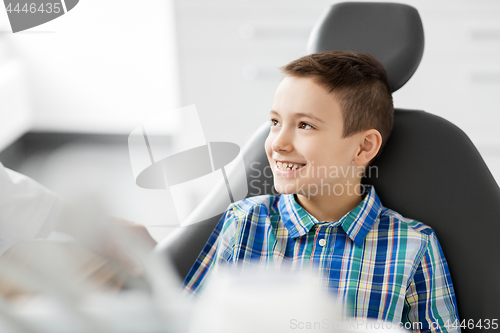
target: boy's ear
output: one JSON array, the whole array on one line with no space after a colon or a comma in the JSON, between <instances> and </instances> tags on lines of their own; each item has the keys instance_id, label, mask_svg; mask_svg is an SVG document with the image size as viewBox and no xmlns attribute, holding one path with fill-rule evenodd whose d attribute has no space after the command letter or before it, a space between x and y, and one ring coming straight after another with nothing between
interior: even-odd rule
<instances>
[{"instance_id":1,"label":"boy's ear","mask_svg":"<svg viewBox=\"0 0 500 333\"><path fill-rule=\"evenodd\" d=\"M361 166L366 166L377 154L382 144L382 139L381 135L379 131L375 129L371 129L362 133L360 137L359 149L353 160L356 165Z\"/></svg>"}]
</instances>

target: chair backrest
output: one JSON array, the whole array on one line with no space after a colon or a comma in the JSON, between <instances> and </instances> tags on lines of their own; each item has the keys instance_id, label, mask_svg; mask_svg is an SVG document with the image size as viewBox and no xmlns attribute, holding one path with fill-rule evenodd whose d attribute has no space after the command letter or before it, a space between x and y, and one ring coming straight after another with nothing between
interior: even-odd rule
<instances>
[{"instance_id":1,"label":"chair backrest","mask_svg":"<svg viewBox=\"0 0 500 333\"><path fill-rule=\"evenodd\" d=\"M500 189L477 150L467 136L456 126L437 116L421 111L396 109L393 132L382 153L371 169L364 182L374 185L383 204L405 216L422 221L434 229L439 239L448 262L456 294L460 318L474 321L497 318L500 313L500 241L496 241L500 234ZM310 53L336 49L367 52L373 55L384 65L394 91L404 85L417 68L423 53L423 30L418 12L411 6L392 3L341 3L333 6L327 10L313 31L309 43ZM178 229L166 241L159 245L158 250L170 257L182 278L186 275L222 214L192 226ZM268 173L261 172L268 164L264 149L264 142L269 131L269 123L261 126L243 149L249 192L248 196L271 194L273 180Z\"/></svg>"}]
</instances>

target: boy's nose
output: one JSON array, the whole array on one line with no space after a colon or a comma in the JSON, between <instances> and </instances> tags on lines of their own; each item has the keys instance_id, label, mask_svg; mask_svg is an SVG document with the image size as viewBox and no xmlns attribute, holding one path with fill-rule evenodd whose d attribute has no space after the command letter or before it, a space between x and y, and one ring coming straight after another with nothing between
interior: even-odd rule
<instances>
[{"instance_id":1,"label":"boy's nose","mask_svg":"<svg viewBox=\"0 0 500 333\"><path fill-rule=\"evenodd\" d=\"M291 139L289 135L282 130L278 136L276 136L272 143L272 149L277 152L284 151L289 152L293 150L293 147Z\"/></svg>"}]
</instances>

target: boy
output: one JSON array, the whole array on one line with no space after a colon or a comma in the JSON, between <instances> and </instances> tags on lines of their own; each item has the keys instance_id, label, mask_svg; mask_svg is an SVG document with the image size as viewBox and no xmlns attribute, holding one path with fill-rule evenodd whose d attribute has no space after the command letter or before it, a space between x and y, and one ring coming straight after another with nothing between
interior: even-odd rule
<instances>
[{"instance_id":1,"label":"boy","mask_svg":"<svg viewBox=\"0 0 500 333\"><path fill-rule=\"evenodd\" d=\"M413 331L438 332L458 329L449 326L458 318L454 292L446 261L434 231L423 223L406 218L382 205L373 187L361 184L362 172L378 155L391 133L393 121L393 106L390 86L382 65L368 54L338 51L329 51L303 57L282 68L285 75L276 92L271 113L271 129L265 144L266 153L273 172L275 189L282 195L262 195L233 203L225 212L184 282L186 291L196 293L209 272L216 270L221 264L242 266L256 259L261 264L277 265L290 261L292 269L316 269L328 289L349 306L350 313L357 318L373 318L393 322L412 322Z\"/></svg>"}]
</instances>

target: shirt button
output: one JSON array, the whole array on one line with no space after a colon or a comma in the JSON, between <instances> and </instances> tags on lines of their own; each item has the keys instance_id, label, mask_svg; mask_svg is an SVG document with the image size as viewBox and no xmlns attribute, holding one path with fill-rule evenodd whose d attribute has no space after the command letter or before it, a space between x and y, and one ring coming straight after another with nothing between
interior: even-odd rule
<instances>
[{"instance_id":1,"label":"shirt button","mask_svg":"<svg viewBox=\"0 0 500 333\"><path fill-rule=\"evenodd\" d=\"M324 239L320 239L319 241L319 245L323 247L326 245L326 240Z\"/></svg>"}]
</instances>

